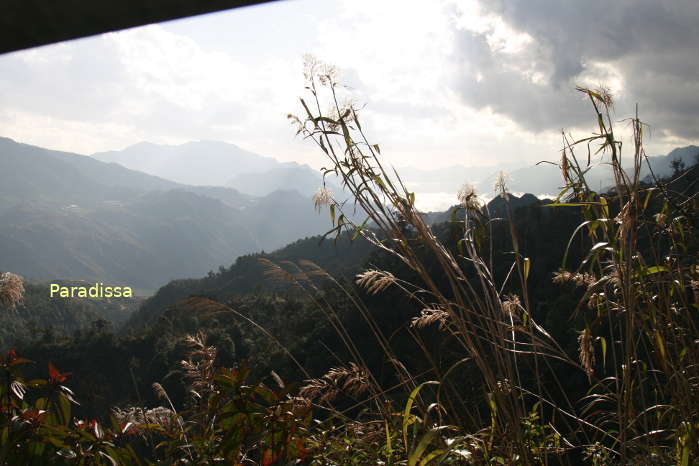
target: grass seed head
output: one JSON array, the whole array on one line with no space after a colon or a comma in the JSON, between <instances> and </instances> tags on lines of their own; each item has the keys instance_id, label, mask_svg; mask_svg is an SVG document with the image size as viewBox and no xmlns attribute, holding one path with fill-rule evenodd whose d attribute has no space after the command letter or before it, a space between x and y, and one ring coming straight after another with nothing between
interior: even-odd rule
<instances>
[{"instance_id":1,"label":"grass seed head","mask_svg":"<svg viewBox=\"0 0 699 466\"><path fill-rule=\"evenodd\" d=\"M322 185L318 190L313 196L314 208L320 212L321 208L332 203L333 199L332 193L329 189Z\"/></svg>"},{"instance_id":2,"label":"grass seed head","mask_svg":"<svg viewBox=\"0 0 699 466\"><path fill-rule=\"evenodd\" d=\"M24 292L23 279L18 275L8 272L0 274L0 305L8 307L12 309L23 302Z\"/></svg>"},{"instance_id":3,"label":"grass seed head","mask_svg":"<svg viewBox=\"0 0 699 466\"><path fill-rule=\"evenodd\" d=\"M457 194L457 198L461 206L469 210L478 210L480 207L480 201L477 194L476 190L474 186L470 184L464 184Z\"/></svg>"},{"instance_id":4,"label":"grass seed head","mask_svg":"<svg viewBox=\"0 0 699 466\"><path fill-rule=\"evenodd\" d=\"M593 367L595 363L595 357L594 348L592 344L592 336L590 328L585 328L578 337L579 351L580 363L589 379L594 373Z\"/></svg>"},{"instance_id":5,"label":"grass seed head","mask_svg":"<svg viewBox=\"0 0 699 466\"><path fill-rule=\"evenodd\" d=\"M374 269L371 269L357 275L356 276L356 283L366 289L370 294L374 295L384 290L396 282L395 276L391 273L387 271L382 271Z\"/></svg>"},{"instance_id":6,"label":"grass seed head","mask_svg":"<svg viewBox=\"0 0 699 466\"><path fill-rule=\"evenodd\" d=\"M411 327L423 328L428 326L434 323L438 323L441 330L447 322L448 314L447 312L441 309L422 309L420 316L414 317L411 321Z\"/></svg>"},{"instance_id":7,"label":"grass seed head","mask_svg":"<svg viewBox=\"0 0 699 466\"><path fill-rule=\"evenodd\" d=\"M508 185L510 180L508 175L503 171L501 170L496 178L494 185L494 192L502 197L507 200L508 198Z\"/></svg>"}]
</instances>

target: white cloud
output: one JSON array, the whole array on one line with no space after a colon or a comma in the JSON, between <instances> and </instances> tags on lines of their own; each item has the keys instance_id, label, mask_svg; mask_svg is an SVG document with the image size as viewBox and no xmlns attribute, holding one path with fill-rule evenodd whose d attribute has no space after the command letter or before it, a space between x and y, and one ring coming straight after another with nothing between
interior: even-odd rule
<instances>
[{"instance_id":1,"label":"white cloud","mask_svg":"<svg viewBox=\"0 0 699 466\"><path fill-rule=\"evenodd\" d=\"M262 154L319 165L324 161L311 144L295 138L285 114L299 111L298 98L303 92L302 55L308 51L339 66L361 102L366 102L365 127L393 164L436 167L463 164L527 163L557 157L561 126L584 132L591 112L573 90L574 84L607 83L621 100L620 118L647 88L660 88L648 100L660 124L651 143L651 154L691 142L694 102L685 95L696 95L695 61L683 44L665 40L659 31L681 32L685 20L664 21L663 10L644 2L644 11L656 11L655 20L666 25L640 41L653 50L649 56L623 30L579 45L588 20L569 15L578 7L545 8L537 1L530 11L517 2L507 8L495 0L443 1L437 2L357 0L327 1L307 0L267 5L119 32L0 57L0 134L36 144L86 153L117 148L143 140L172 144L197 139L225 139ZM624 23L623 7L614 10L610 24ZM642 76L629 73L648 65L653 58L652 74ZM676 54L669 53L668 44L678 46Z\"/></svg>"}]
</instances>

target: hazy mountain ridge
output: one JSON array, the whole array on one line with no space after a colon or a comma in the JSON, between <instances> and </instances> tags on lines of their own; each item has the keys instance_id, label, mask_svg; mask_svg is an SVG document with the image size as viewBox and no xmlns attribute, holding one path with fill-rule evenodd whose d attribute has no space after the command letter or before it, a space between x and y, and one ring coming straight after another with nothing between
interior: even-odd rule
<instances>
[{"instance_id":1,"label":"hazy mountain ridge","mask_svg":"<svg viewBox=\"0 0 699 466\"><path fill-rule=\"evenodd\" d=\"M127 167L160 176L167 179L193 185L207 184L230 187L251 196L263 196L279 190L295 190L306 196L311 196L322 183L322 174L308 166L292 162L284 163L244 150L233 144L210 141L198 141L175 146L140 143L123 150L92 154L97 159L121 164ZM443 168L423 169L412 167L399 167L398 172L408 189L429 196L429 193L455 193L466 183L474 185L480 194L492 194L494 184L501 172L507 173L508 187L511 192L556 196L561 190L561 175L558 167L549 163L529 164L504 163L491 165L467 166L458 164ZM695 154L699 152L699 146L689 146L675 149L666 155L652 156L647 159L656 176L663 177L672 173L671 162L676 159L682 160L685 165L691 165ZM586 175L592 189L603 190L614 184L607 164L593 158L593 166ZM330 178L325 181L333 192L340 192L335 179ZM643 178L651 174L645 162L641 170Z\"/></svg>"},{"instance_id":2,"label":"hazy mountain ridge","mask_svg":"<svg viewBox=\"0 0 699 466\"><path fill-rule=\"evenodd\" d=\"M147 189L169 189L178 185L172 182L133 171L117 165L102 164L84 156L49 150L25 144L18 143L8 138L0 138L0 211L17 203L29 200L60 204L79 203L93 205L109 200L133 198Z\"/></svg>"},{"instance_id":3,"label":"hazy mountain ridge","mask_svg":"<svg viewBox=\"0 0 699 466\"><path fill-rule=\"evenodd\" d=\"M221 173L219 179L245 180L249 185L261 184L260 193L282 184L284 190L276 189L261 197L244 194L233 188L220 186L189 186L81 155L49 150L0 138L0 270L11 270L33 279L48 280L57 278L112 282L129 285L142 290L153 290L173 279L200 276L220 265L231 264L239 255L277 249L296 239L325 232L331 227L328 215L315 212L308 194L316 189L322 176L304 165L284 164L250 153L243 155L254 160L257 168L272 167L268 173L240 175ZM557 194L560 175L558 167L541 165L511 171L510 191ZM446 182L439 189L448 189L461 178L491 172L478 186L480 192L492 192L493 167L453 168L442 170L405 170L407 184L422 172L433 174L422 179L426 186L444 177ZM672 171L672 160L680 160L690 166L699 147L690 146L672 151L666 156L649 158L656 176L663 176ZM229 144L205 142L182 145L190 148L203 146L230 149ZM446 220L448 211L429 214L431 221ZM595 172L608 168L602 165L593 169L590 179L594 180ZM152 148L151 144L139 144L140 151ZM302 177L296 176L299 170L306 174Z\"/></svg>"},{"instance_id":4,"label":"hazy mountain ridge","mask_svg":"<svg viewBox=\"0 0 699 466\"><path fill-rule=\"evenodd\" d=\"M220 186L231 187L245 194L255 196L264 196L278 190L287 190L294 189L307 196L312 195L322 182L322 175L307 165L290 162L283 163L271 158L247 151L233 144L217 141L194 141L179 145L162 145L145 142L136 144L119 151L111 151L92 154L93 159L119 164L125 167L191 186Z\"/></svg>"},{"instance_id":5,"label":"hazy mountain ridge","mask_svg":"<svg viewBox=\"0 0 699 466\"><path fill-rule=\"evenodd\" d=\"M260 173L249 173L237 175L228 181L226 185L248 194L256 196L262 196L280 190L295 190L305 196L312 196L322 184L322 174L309 166L295 163L287 163ZM340 191L336 184L330 179L326 179L326 185L334 192Z\"/></svg>"},{"instance_id":6,"label":"hazy mountain ridge","mask_svg":"<svg viewBox=\"0 0 699 466\"><path fill-rule=\"evenodd\" d=\"M77 154L53 151L0 138L0 270L11 270L33 280L71 279L120 283L144 290L153 290L173 279L191 276L200 276L222 264L230 264L237 256L257 251L275 249L300 237L321 233L330 228L328 216L314 212L311 200L297 193L273 193L260 198L253 198L230 188L206 186L187 186Z\"/></svg>"},{"instance_id":7,"label":"hazy mountain ridge","mask_svg":"<svg viewBox=\"0 0 699 466\"><path fill-rule=\"evenodd\" d=\"M155 176L159 176L180 183L190 185L207 185L224 186L231 177L239 174L259 172L273 168L279 163L275 160L244 150L233 144L215 141L194 141L179 145L162 145L145 142L138 143L120 151L111 151L92 154L91 157L97 160L114 163Z\"/></svg>"},{"instance_id":8,"label":"hazy mountain ridge","mask_svg":"<svg viewBox=\"0 0 699 466\"><path fill-rule=\"evenodd\" d=\"M525 166L509 163L487 166L470 166L458 165L437 169L420 169L412 167L399 167L398 172L409 189L425 193L457 193L461 186L468 183L473 185L480 194L492 195L495 182L501 172L505 172L510 192L532 193L538 196L545 195L557 195L561 190L562 180L560 170L557 166L547 163L532 164ZM692 145L674 149L666 155L648 156L648 163L644 161L641 172L642 178L650 175L649 164L656 176L660 177L669 176L673 172L672 164L673 160L681 160L686 167L692 165L699 150L698 146ZM593 168L586 175L591 188L602 191L614 184L609 164L597 162ZM628 156L624 155L623 159L628 160ZM629 167L627 162L624 167Z\"/></svg>"},{"instance_id":9,"label":"hazy mountain ridge","mask_svg":"<svg viewBox=\"0 0 699 466\"><path fill-rule=\"evenodd\" d=\"M562 188L562 179L560 169L556 166L549 163L541 163L507 172L508 186L512 192L557 195ZM681 148L676 148L666 155L649 156L647 163L644 159L641 169L641 178L650 176L649 164L656 177L663 177L671 175L673 171L672 164L673 160L680 160L686 166L692 165L696 156L699 152L699 147L691 145ZM592 190L603 191L614 185L612 172L608 163L598 160L586 174L586 179ZM491 192L499 171L496 171L475 186L481 192ZM626 170L631 171L629 155L625 154L622 158L622 162Z\"/></svg>"}]
</instances>

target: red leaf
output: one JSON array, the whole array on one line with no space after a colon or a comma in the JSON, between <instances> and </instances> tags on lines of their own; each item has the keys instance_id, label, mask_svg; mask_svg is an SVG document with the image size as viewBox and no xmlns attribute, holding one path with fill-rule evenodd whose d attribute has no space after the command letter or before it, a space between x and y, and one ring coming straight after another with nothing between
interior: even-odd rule
<instances>
[{"instance_id":1,"label":"red leaf","mask_svg":"<svg viewBox=\"0 0 699 466\"><path fill-rule=\"evenodd\" d=\"M68 377L72 374L71 372L61 373L49 360L48 364L48 368L49 378L52 383L62 383L66 381Z\"/></svg>"},{"instance_id":2,"label":"red leaf","mask_svg":"<svg viewBox=\"0 0 699 466\"><path fill-rule=\"evenodd\" d=\"M120 423L120 427L121 433L127 435L132 434L136 434L138 433L137 429L132 422L125 422L127 421Z\"/></svg>"},{"instance_id":3,"label":"red leaf","mask_svg":"<svg viewBox=\"0 0 699 466\"><path fill-rule=\"evenodd\" d=\"M302 440L298 438L295 439L296 446L298 451L299 459L304 460L306 457L306 449L304 448Z\"/></svg>"},{"instance_id":4,"label":"red leaf","mask_svg":"<svg viewBox=\"0 0 699 466\"><path fill-rule=\"evenodd\" d=\"M262 466L269 466L273 464L278 458L273 452L271 449L267 449L263 454L262 461Z\"/></svg>"},{"instance_id":5,"label":"red leaf","mask_svg":"<svg viewBox=\"0 0 699 466\"><path fill-rule=\"evenodd\" d=\"M47 412L43 410L31 409L27 409L29 410L26 410L20 414L20 418L24 419L25 420L40 421L42 416Z\"/></svg>"}]
</instances>

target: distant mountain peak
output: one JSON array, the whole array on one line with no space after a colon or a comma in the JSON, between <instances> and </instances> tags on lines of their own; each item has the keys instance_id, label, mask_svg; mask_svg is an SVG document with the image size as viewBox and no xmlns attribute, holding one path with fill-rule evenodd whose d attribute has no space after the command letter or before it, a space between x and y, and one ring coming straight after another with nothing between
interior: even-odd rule
<instances>
[{"instance_id":1,"label":"distant mountain peak","mask_svg":"<svg viewBox=\"0 0 699 466\"><path fill-rule=\"evenodd\" d=\"M201 141L191 141L177 145L167 145L144 142L138 143L119 151L95 153L92 157L101 161L117 163L123 166L184 184L198 186L226 186L226 182L236 175L261 172L283 165L273 158L264 156L245 150L234 144L220 141L203 140Z\"/></svg>"},{"instance_id":2,"label":"distant mountain peak","mask_svg":"<svg viewBox=\"0 0 699 466\"><path fill-rule=\"evenodd\" d=\"M159 147L163 145L155 143L148 141L141 141L134 144L128 146L123 150L126 150L138 148L146 148Z\"/></svg>"},{"instance_id":3,"label":"distant mountain peak","mask_svg":"<svg viewBox=\"0 0 699 466\"><path fill-rule=\"evenodd\" d=\"M127 283L141 289L152 289L174 278L201 275L221 264L228 264L239 255L278 248L298 238L325 232L329 227L330 219L315 212L310 198L293 191L274 192L257 200L228 187L184 185L125 167L115 161L45 149L0 137L0 238L0 270L12 270L26 277L45 280L61 277L82 280ZM156 150L156 163L163 148L166 162L172 154L171 147L144 142L137 145L129 157L139 160L138 149ZM260 167L279 166L278 161ZM286 183L286 189L294 189L293 183ZM122 150L105 157L125 154ZM253 160L263 159L252 153ZM265 174L257 174L254 178L263 178ZM191 143L200 146L210 143Z\"/></svg>"}]
</instances>

